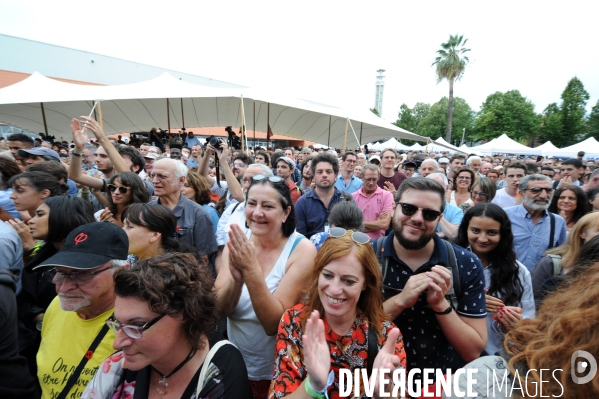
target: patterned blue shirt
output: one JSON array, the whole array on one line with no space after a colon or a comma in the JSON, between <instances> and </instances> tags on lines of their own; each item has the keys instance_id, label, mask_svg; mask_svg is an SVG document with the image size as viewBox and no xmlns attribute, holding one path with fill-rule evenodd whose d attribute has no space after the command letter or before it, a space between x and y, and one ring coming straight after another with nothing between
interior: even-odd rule
<instances>
[{"instance_id":1,"label":"patterned blue shirt","mask_svg":"<svg viewBox=\"0 0 599 399\"><path fill-rule=\"evenodd\" d=\"M401 331L406 352L408 369L415 368L440 368L444 370L448 368L455 370L464 366L467 362L463 360L449 343L443 332L436 316L426 300L426 292L422 292L413 307L406 309L393 321ZM461 295L457 298L458 302L456 313L461 316L472 318L486 318L485 287L485 280L483 267L476 255L459 246L452 244L455 254L460 277ZM447 247L441 238L434 236L435 247L431 259L414 271L397 256L393 244L394 235L392 231L387 237L379 238L385 240L383 255L390 258L387 271L383 283L383 294L386 299L398 294L405 286L411 276L429 271L432 266L440 264L449 266ZM377 245L375 240L373 247Z\"/></svg>"},{"instance_id":2,"label":"patterned blue shirt","mask_svg":"<svg viewBox=\"0 0 599 399\"><path fill-rule=\"evenodd\" d=\"M517 256L517 260L524 264L530 272L535 264L542 258L543 254L549 247L550 231L550 219L549 212L545 211L543 217L535 224L526 208L522 205L510 207L504 209L508 216L511 222L514 239L514 248ZM565 220L561 216L554 214L555 218L554 247L562 245L566 240L567 232Z\"/></svg>"},{"instance_id":3,"label":"patterned blue shirt","mask_svg":"<svg viewBox=\"0 0 599 399\"><path fill-rule=\"evenodd\" d=\"M337 179L335 183L336 188L341 191L346 191L351 194L360 189L363 185L363 181L354 175L353 173L348 185L345 184L345 180L341 174L339 174Z\"/></svg>"}]
</instances>

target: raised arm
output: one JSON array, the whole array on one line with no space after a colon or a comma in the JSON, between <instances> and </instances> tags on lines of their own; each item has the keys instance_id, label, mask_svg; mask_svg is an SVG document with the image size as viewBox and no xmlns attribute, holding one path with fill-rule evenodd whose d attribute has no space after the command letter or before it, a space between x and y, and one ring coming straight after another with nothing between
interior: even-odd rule
<instances>
[{"instance_id":1,"label":"raised arm","mask_svg":"<svg viewBox=\"0 0 599 399\"><path fill-rule=\"evenodd\" d=\"M103 147L112 163L114 168L117 173L127 172L131 170L117 150L112 144L104 133L100 125L97 121L90 117L82 116L81 118L86 122L87 126L92 132L95 136L99 144Z\"/></svg>"},{"instance_id":2,"label":"raised arm","mask_svg":"<svg viewBox=\"0 0 599 399\"><path fill-rule=\"evenodd\" d=\"M68 177L77 183L96 189L102 189L105 182L101 179L86 175L82 171L82 156L72 155L68 171ZM79 119L73 118L70 125L75 145L73 152L77 154L82 154L84 148L87 143L87 135L84 128L82 129Z\"/></svg>"},{"instance_id":3,"label":"raised arm","mask_svg":"<svg viewBox=\"0 0 599 399\"><path fill-rule=\"evenodd\" d=\"M245 199L243 195L242 188L239 182L233 173L227 160L227 154L229 150L227 143L221 141L221 151L217 153L219 160L219 164L224 174L228 187L231 197L235 199L240 202L243 202Z\"/></svg>"}]
</instances>

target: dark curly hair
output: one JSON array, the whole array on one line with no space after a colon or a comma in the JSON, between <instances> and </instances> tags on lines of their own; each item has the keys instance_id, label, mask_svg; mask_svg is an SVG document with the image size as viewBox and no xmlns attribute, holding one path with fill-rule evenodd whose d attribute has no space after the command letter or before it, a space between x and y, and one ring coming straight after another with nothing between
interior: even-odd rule
<instances>
[{"instance_id":1,"label":"dark curly hair","mask_svg":"<svg viewBox=\"0 0 599 399\"><path fill-rule=\"evenodd\" d=\"M0 176L1 180L0 184L7 184L12 177L21 173L21 171L17 163L10 159L4 157L0 157Z\"/></svg>"},{"instance_id":2,"label":"dark curly hair","mask_svg":"<svg viewBox=\"0 0 599 399\"><path fill-rule=\"evenodd\" d=\"M572 216L572 220L566 220L567 223L576 223L577 221L591 210L591 206L588 200L586 193L580 187L572 185L562 185L555 191L548 209L548 211L557 214L560 212L557 205L560 196L564 191L568 190L574 192L576 196L576 208Z\"/></svg>"},{"instance_id":3,"label":"dark curly hair","mask_svg":"<svg viewBox=\"0 0 599 399\"><path fill-rule=\"evenodd\" d=\"M471 178L469 187L468 188L468 192L472 192L472 187L476 180L477 180L477 176L473 170L467 168L463 168L457 172L455 175L452 180L453 185L453 189L455 190L457 186L458 176L463 172L469 173Z\"/></svg>"},{"instance_id":4,"label":"dark curly hair","mask_svg":"<svg viewBox=\"0 0 599 399\"><path fill-rule=\"evenodd\" d=\"M498 245L488 256L490 263L488 267L491 274L488 295L500 297L507 306L518 306L523 294L524 290L519 278L519 268L516 262L516 255L513 247L514 239L509 218L503 209L497 205L490 203L483 203L470 208L465 214L462 222L458 230L458 234L454 242L458 245L466 248L470 245L468 238L468 231L470 222L473 217L488 217L500 223L500 240Z\"/></svg>"},{"instance_id":5,"label":"dark curly hair","mask_svg":"<svg viewBox=\"0 0 599 399\"><path fill-rule=\"evenodd\" d=\"M34 188L37 192L41 192L46 189L50 192L50 197L64 195L68 192L68 184L59 181L51 174L47 172L37 171L33 172L26 172L12 177L8 183L9 187L13 187L15 190L19 186L25 185Z\"/></svg>"},{"instance_id":6,"label":"dark curly hair","mask_svg":"<svg viewBox=\"0 0 599 399\"><path fill-rule=\"evenodd\" d=\"M64 241L70 232L80 226L95 222L93 210L90 202L74 196L56 196L46 199L44 203L49 208L48 225L48 234L45 242L56 243Z\"/></svg>"},{"instance_id":7,"label":"dark curly hair","mask_svg":"<svg viewBox=\"0 0 599 399\"><path fill-rule=\"evenodd\" d=\"M212 289L214 281L207 266L198 262L192 255L172 252L138 261L134 269L119 269L114 276L114 285L115 295L124 298L134 298L146 302L152 312L163 315L175 316L179 314L183 316L182 326L192 347L198 350L203 350L204 337L209 338L212 334L213 328L218 319L216 311L217 303L216 296Z\"/></svg>"}]
</instances>

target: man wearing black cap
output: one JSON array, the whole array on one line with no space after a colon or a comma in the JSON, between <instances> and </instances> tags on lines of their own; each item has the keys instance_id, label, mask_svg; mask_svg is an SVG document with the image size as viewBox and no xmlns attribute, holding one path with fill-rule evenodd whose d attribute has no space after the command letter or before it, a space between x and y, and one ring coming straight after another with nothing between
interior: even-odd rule
<instances>
[{"instance_id":1,"label":"man wearing black cap","mask_svg":"<svg viewBox=\"0 0 599 399\"><path fill-rule=\"evenodd\" d=\"M418 168L417 164L411 161L405 161L402 165L402 171L406 177L407 178L415 177L414 176L415 173Z\"/></svg>"},{"instance_id":2,"label":"man wearing black cap","mask_svg":"<svg viewBox=\"0 0 599 399\"><path fill-rule=\"evenodd\" d=\"M58 295L49 306L44 316L41 328L42 341L37 355L38 379L42 389L42 398L55 398L64 390L67 397L79 397L103 361L114 352L112 345L116 335L106 327L105 320L112 315L114 307L113 272L122 267L127 267L128 239L123 229L109 222L98 222L81 226L74 230L67 236L63 248L56 254L35 268L47 268L43 276L55 284Z\"/></svg>"}]
</instances>

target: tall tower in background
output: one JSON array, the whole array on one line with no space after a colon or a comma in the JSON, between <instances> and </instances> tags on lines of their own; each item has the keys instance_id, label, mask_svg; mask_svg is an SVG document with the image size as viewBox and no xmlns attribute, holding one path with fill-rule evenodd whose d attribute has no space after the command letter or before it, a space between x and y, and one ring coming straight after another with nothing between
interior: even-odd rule
<instances>
[{"instance_id":1,"label":"tall tower in background","mask_svg":"<svg viewBox=\"0 0 599 399\"><path fill-rule=\"evenodd\" d=\"M377 72L376 84L375 103L375 107L378 112L380 117L382 117L383 96L384 84L385 84L384 79L385 78L384 74L385 70L380 68Z\"/></svg>"}]
</instances>

